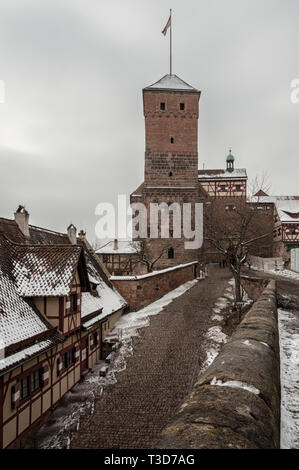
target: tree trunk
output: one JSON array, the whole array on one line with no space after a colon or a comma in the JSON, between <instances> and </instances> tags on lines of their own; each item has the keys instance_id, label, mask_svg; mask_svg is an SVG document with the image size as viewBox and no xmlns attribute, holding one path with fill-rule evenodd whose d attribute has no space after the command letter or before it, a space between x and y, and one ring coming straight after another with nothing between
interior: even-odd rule
<instances>
[{"instance_id":1,"label":"tree trunk","mask_svg":"<svg viewBox=\"0 0 299 470\"><path fill-rule=\"evenodd\" d=\"M235 274L234 272L235 288L235 301L236 303L240 303L242 301L241 284L240 273L238 270Z\"/></svg>"}]
</instances>

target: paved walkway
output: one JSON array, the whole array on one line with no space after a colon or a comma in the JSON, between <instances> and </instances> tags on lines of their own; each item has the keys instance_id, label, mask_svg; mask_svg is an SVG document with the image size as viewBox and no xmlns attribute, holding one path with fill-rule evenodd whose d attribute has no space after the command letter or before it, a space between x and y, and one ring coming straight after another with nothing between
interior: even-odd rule
<instances>
[{"instance_id":1,"label":"paved walkway","mask_svg":"<svg viewBox=\"0 0 299 470\"><path fill-rule=\"evenodd\" d=\"M208 278L199 282L187 292L167 306L159 315L151 317L149 326L142 329L139 336L133 339L134 355L127 359L127 369L117 375L117 383L105 389L102 398L96 401L94 413L82 421L79 431L72 435L71 448L153 448L161 431L172 419L176 411L190 390L194 381L198 375L200 367L206 357L203 345L205 334L210 327L216 324L211 318L213 314L212 309L216 299L222 296L231 276L229 270L212 267ZM224 333L231 333L223 327Z\"/></svg>"}]
</instances>

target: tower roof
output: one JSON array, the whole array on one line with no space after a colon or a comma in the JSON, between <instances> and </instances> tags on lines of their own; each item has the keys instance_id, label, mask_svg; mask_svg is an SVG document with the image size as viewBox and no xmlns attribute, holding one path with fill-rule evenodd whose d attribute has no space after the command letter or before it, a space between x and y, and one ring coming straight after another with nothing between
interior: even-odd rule
<instances>
[{"instance_id":1,"label":"tower roof","mask_svg":"<svg viewBox=\"0 0 299 470\"><path fill-rule=\"evenodd\" d=\"M173 75L167 74L159 80L153 84L143 89L148 90L171 90L189 92L199 92L199 90L198 90L187 83L181 79L176 75L172 74Z\"/></svg>"},{"instance_id":2,"label":"tower roof","mask_svg":"<svg viewBox=\"0 0 299 470\"><path fill-rule=\"evenodd\" d=\"M231 152L230 150L230 152L226 159L227 162L234 162L235 159Z\"/></svg>"}]
</instances>

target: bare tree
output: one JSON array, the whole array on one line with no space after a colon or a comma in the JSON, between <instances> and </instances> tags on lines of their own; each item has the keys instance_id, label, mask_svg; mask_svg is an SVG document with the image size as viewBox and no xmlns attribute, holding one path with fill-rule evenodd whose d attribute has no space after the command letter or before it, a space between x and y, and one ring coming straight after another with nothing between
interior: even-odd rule
<instances>
[{"instance_id":1,"label":"bare tree","mask_svg":"<svg viewBox=\"0 0 299 470\"><path fill-rule=\"evenodd\" d=\"M223 198L218 197L212 200L208 200L205 206L204 229L204 238L207 245L213 247L220 254L227 263L232 273L235 283L235 307L238 307L242 301L241 274L242 268L248 259L248 254L258 247L259 243L268 238L267 242L269 246L272 244L272 212L269 208L269 204L265 203L261 195L266 194L262 189L256 190L255 184L253 192L254 197L246 198Z\"/></svg>"},{"instance_id":2,"label":"bare tree","mask_svg":"<svg viewBox=\"0 0 299 470\"><path fill-rule=\"evenodd\" d=\"M167 245L162 248L158 252L154 258L152 254L146 241L144 239L139 241L132 241L131 243L135 251L135 253L131 261L134 268L137 264L145 266L147 273L149 273L153 271L156 264L161 258L164 254L168 252L170 246Z\"/></svg>"}]
</instances>

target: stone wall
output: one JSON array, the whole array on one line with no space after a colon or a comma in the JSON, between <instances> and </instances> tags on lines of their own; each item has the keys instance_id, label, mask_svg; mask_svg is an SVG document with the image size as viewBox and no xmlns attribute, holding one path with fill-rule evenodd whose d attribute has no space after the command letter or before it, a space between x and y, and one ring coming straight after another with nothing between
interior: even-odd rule
<instances>
[{"instance_id":1,"label":"stone wall","mask_svg":"<svg viewBox=\"0 0 299 470\"><path fill-rule=\"evenodd\" d=\"M190 263L139 276L113 276L110 278L118 292L121 294L128 303L131 311L136 311L161 297L170 291L187 282L193 279L199 275L198 261L195 261Z\"/></svg>"},{"instance_id":2,"label":"stone wall","mask_svg":"<svg viewBox=\"0 0 299 470\"><path fill-rule=\"evenodd\" d=\"M260 278L251 276L242 275L241 278L241 284L245 291L249 297L251 299L255 301L258 299L267 285L269 281L265 279Z\"/></svg>"},{"instance_id":3,"label":"stone wall","mask_svg":"<svg viewBox=\"0 0 299 470\"><path fill-rule=\"evenodd\" d=\"M230 448L251 449L268 449L279 448L280 434L280 377L278 331L275 281L270 281L260 297L246 315L229 341L223 347L220 353L213 363L199 378L192 391L178 413L173 423L164 430L156 448L197 448L226 449Z\"/></svg>"}]
</instances>

